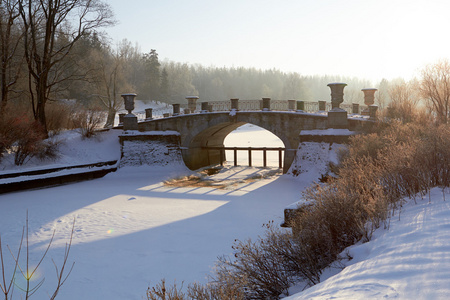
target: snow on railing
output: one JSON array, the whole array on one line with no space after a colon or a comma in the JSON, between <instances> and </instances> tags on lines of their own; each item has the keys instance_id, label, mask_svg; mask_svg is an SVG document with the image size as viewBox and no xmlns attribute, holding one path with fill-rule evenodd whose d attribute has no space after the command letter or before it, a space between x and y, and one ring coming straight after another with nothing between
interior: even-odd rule
<instances>
[{"instance_id":1,"label":"snow on railing","mask_svg":"<svg viewBox=\"0 0 450 300\"><path fill-rule=\"evenodd\" d=\"M172 116L173 114L173 106L167 103L156 101L151 101L146 108L152 108L152 119L157 119ZM263 100L258 99L256 100L238 100L239 111L259 111L263 110ZM208 101L208 111L215 112L226 112L231 110L231 101ZM270 111L289 111L289 100L270 100ZM320 112L319 106L320 106L318 101L303 101L304 105L304 112L311 113L315 113ZM144 121L147 119L145 110L138 110L133 112L137 117L139 121ZM349 114L353 114L353 106L349 103L343 103L339 106ZM180 115L192 113L187 104L180 104ZM202 112L202 102L197 102L194 113ZM331 102L326 102L323 112L331 110L332 107ZM360 104L359 109L361 111L367 108L366 106ZM121 110L119 113L123 113Z\"/></svg>"}]
</instances>

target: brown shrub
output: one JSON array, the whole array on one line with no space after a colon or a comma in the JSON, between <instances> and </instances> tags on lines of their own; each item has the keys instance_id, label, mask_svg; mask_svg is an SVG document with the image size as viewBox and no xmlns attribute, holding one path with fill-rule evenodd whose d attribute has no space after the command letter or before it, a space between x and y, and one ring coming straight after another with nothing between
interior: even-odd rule
<instances>
[{"instance_id":1,"label":"brown shrub","mask_svg":"<svg viewBox=\"0 0 450 300\"><path fill-rule=\"evenodd\" d=\"M146 296L148 300L182 300L186 299L195 300L221 300L226 299L243 300L245 299L240 286L231 284L221 285L214 283L209 283L205 285L194 283L189 285L186 292L182 291L182 286L178 288L176 282L173 285L167 286L163 278L160 283L153 287L148 287Z\"/></svg>"},{"instance_id":2,"label":"brown shrub","mask_svg":"<svg viewBox=\"0 0 450 300\"><path fill-rule=\"evenodd\" d=\"M99 109L79 109L74 118L74 124L75 128L79 128L81 135L86 138L89 138L95 135L96 130L100 128L103 121L104 121L106 113Z\"/></svg>"},{"instance_id":3,"label":"brown shrub","mask_svg":"<svg viewBox=\"0 0 450 300\"><path fill-rule=\"evenodd\" d=\"M45 136L44 132L40 125L37 121L32 121L25 118L18 117L12 120L11 126L15 133L15 142L13 148L15 153L14 162L17 165L23 165L26 159L28 159L38 154L42 149L42 142Z\"/></svg>"},{"instance_id":4,"label":"brown shrub","mask_svg":"<svg viewBox=\"0 0 450 300\"><path fill-rule=\"evenodd\" d=\"M5 153L8 149L11 149L12 145L14 142L14 133L10 126L9 125L9 120L4 116L0 116L0 162L3 157Z\"/></svg>"},{"instance_id":5,"label":"brown shrub","mask_svg":"<svg viewBox=\"0 0 450 300\"><path fill-rule=\"evenodd\" d=\"M76 114L77 109L75 105L71 103L51 102L46 107L46 113L47 129L55 135L63 130L68 130L75 129L74 118Z\"/></svg>"},{"instance_id":6,"label":"brown shrub","mask_svg":"<svg viewBox=\"0 0 450 300\"><path fill-rule=\"evenodd\" d=\"M41 159L55 158L58 154L58 149L60 142L55 139L44 140L45 135L39 123L31 119L27 115L13 116L6 114L0 118L0 160L6 152L14 153L14 163L20 166L33 157L37 157Z\"/></svg>"},{"instance_id":7,"label":"brown shrub","mask_svg":"<svg viewBox=\"0 0 450 300\"><path fill-rule=\"evenodd\" d=\"M182 287L180 288L177 287L176 283L174 283L174 285L167 287L164 279L162 279L160 283L153 287L147 289L147 299L150 300L182 300L187 299L185 295L182 291Z\"/></svg>"}]
</instances>

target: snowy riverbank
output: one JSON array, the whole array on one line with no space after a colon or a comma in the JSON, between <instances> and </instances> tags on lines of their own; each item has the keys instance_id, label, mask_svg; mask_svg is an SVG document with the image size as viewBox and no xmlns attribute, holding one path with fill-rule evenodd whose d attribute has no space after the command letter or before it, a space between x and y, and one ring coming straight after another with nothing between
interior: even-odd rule
<instances>
[{"instance_id":1,"label":"snowy riverbank","mask_svg":"<svg viewBox=\"0 0 450 300\"><path fill-rule=\"evenodd\" d=\"M447 202L443 198L442 189L436 188L430 192L430 198L417 200L417 204L410 200L389 220L387 229L381 228L374 232L372 240L366 243L352 246L344 250L352 259L348 261L343 261L345 268L339 273L330 277L331 273L337 273L336 269L325 272L321 283L291 297L285 298L291 300L316 299L441 299L448 299L450 295L450 205L449 201L450 189L446 191Z\"/></svg>"}]
</instances>

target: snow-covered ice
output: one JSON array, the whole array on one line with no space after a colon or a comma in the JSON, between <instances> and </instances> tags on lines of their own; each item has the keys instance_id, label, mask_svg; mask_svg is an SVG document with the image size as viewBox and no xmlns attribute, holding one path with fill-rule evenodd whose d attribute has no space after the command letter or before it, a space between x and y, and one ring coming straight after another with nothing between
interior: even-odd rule
<instances>
[{"instance_id":1,"label":"snow-covered ice","mask_svg":"<svg viewBox=\"0 0 450 300\"><path fill-rule=\"evenodd\" d=\"M148 285L157 283L164 277L168 281L205 282L218 255L230 253L234 239L254 238L263 232L262 225L272 219L280 224L284 207L296 200L302 187L288 177L277 177L245 184L229 190L190 187L178 188L162 186L162 180L191 172L183 168L127 167L96 180L45 189L0 195L0 225L3 243L16 248L27 209L29 213L31 240L31 256L36 259L44 251L44 247L51 237L52 230L57 229L57 234L49 257L41 267L46 280L37 299L54 286L54 272L50 257L60 262L73 220L75 218L75 234L69 261L75 261L75 267L66 284L61 290L60 299L142 299ZM254 172L248 167L248 172Z\"/></svg>"}]
</instances>

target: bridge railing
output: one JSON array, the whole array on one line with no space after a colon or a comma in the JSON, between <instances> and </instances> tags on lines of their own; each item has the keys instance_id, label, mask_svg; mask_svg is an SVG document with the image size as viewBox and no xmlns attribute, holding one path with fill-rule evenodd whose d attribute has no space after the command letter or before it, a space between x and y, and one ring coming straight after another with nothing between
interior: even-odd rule
<instances>
[{"instance_id":1,"label":"bridge railing","mask_svg":"<svg viewBox=\"0 0 450 300\"><path fill-rule=\"evenodd\" d=\"M155 119L163 118L172 115L173 111L173 109L172 105L168 105L168 107L164 108L153 109L152 112L152 118ZM142 121L146 120L146 114L145 110L143 111L132 112L137 116L138 120L138 121Z\"/></svg>"},{"instance_id":2,"label":"bridge railing","mask_svg":"<svg viewBox=\"0 0 450 300\"><path fill-rule=\"evenodd\" d=\"M259 111L263 109L263 100L239 100L239 111ZM231 111L231 101L212 101L207 103L211 106L211 111ZM289 100L270 100L270 110L277 111L289 111ZM319 112L319 102L308 101L304 101L304 111L310 113ZM347 103L343 103L339 106L350 114L354 113L353 112L353 104ZM331 102L327 102L325 107L325 111L329 111L332 107ZM360 106L360 110L366 108L366 106ZM200 105L197 109L200 110Z\"/></svg>"},{"instance_id":3,"label":"bridge railing","mask_svg":"<svg viewBox=\"0 0 450 300\"><path fill-rule=\"evenodd\" d=\"M263 110L263 100L239 100L238 107L239 111L259 111ZM325 102L325 110L320 110L320 105L318 101L303 101L304 105L303 111L309 113L326 112L332 109L331 102ZM166 104L166 106L161 107L161 106L153 108L151 119L157 119L172 116L174 113L174 105ZM230 111L232 107L231 101L207 101L208 107L207 111L215 112ZM289 111L289 100L270 100L270 111ZM203 111L202 102L195 104L195 110L192 112L193 107L186 104L181 104L179 107L179 114L197 113ZM339 106L349 114L353 114L353 104L347 103L343 103ZM146 111L135 111L134 113L140 122L148 119L147 116ZM359 113L364 110L367 110L367 106L363 105L359 105Z\"/></svg>"}]
</instances>

